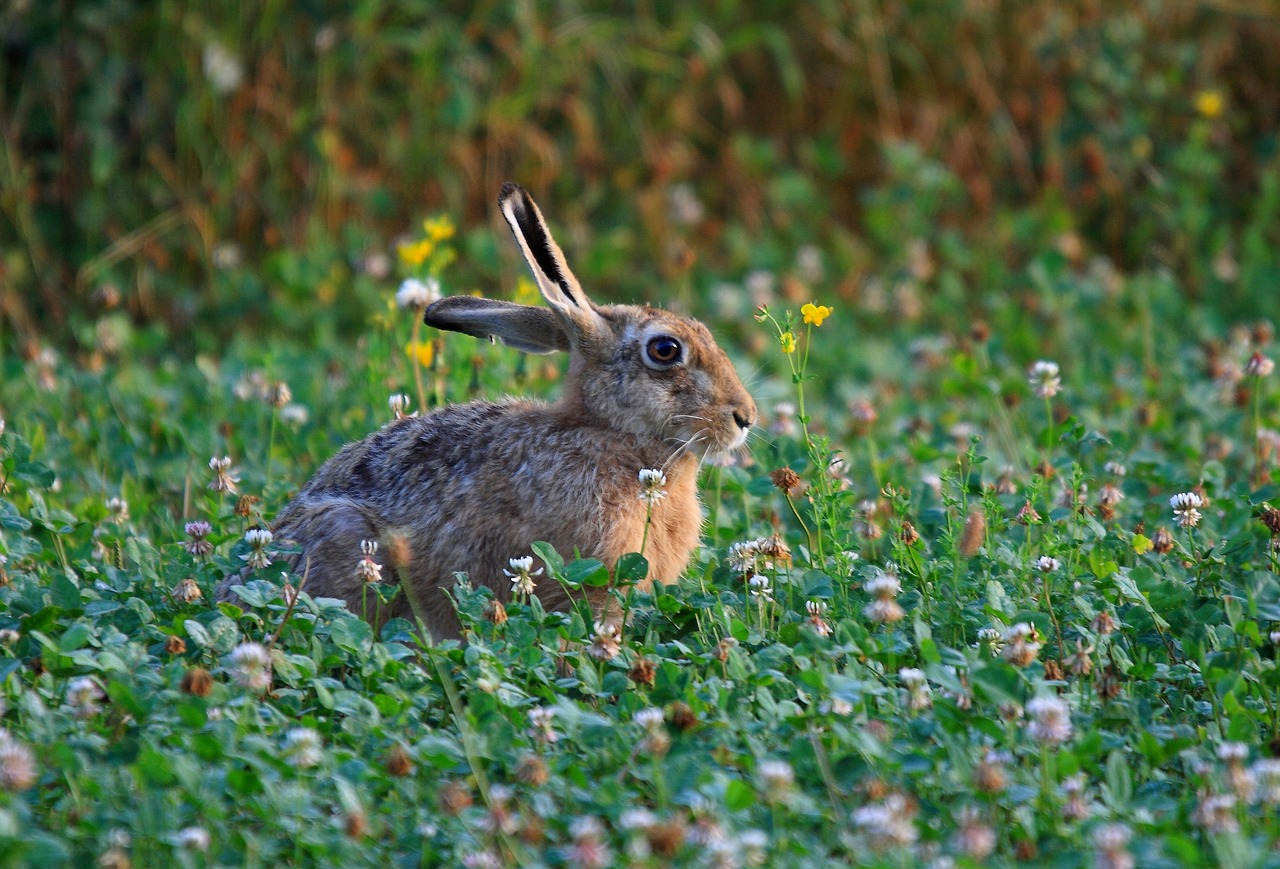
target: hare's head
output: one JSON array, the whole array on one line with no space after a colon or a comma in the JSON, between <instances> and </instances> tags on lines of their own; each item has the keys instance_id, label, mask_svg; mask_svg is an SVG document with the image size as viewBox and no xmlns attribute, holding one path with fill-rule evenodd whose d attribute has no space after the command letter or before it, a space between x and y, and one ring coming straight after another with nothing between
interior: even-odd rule
<instances>
[{"instance_id":1,"label":"hare's head","mask_svg":"<svg viewBox=\"0 0 1280 869\"><path fill-rule=\"evenodd\" d=\"M448 297L429 306L424 317L428 325L501 341L529 353L569 352L571 361L562 403L592 424L665 440L675 449L682 448L698 453L729 451L742 445L757 417L756 406L738 378L728 358L702 323L648 306L594 305L568 267L531 196L518 185L507 183L498 201L549 308L471 297Z\"/></svg>"}]
</instances>

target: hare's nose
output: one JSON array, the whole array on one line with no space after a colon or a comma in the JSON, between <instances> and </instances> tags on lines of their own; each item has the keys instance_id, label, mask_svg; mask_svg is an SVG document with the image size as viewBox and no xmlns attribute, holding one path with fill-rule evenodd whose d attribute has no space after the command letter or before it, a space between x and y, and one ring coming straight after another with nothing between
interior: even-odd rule
<instances>
[{"instance_id":1,"label":"hare's nose","mask_svg":"<svg viewBox=\"0 0 1280 869\"><path fill-rule=\"evenodd\" d=\"M733 415L734 421L741 429L746 430L752 427L755 422L755 415L753 411L734 410Z\"/></svg>"}]
</instances>

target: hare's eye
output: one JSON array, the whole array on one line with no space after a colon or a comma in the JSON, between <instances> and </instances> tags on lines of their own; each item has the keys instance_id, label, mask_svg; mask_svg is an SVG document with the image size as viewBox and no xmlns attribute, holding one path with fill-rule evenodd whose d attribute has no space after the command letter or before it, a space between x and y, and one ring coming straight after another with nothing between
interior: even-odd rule
<instances>
[{"instance_id":1,"label":"hare's eye","mask_svg":"<svg viewBox=\"0 0 1280 869\"><path fill-rule=\"evenodd\" d=\"M679 341L670 336L662 335L651 338L646 344L646 353L649 360L653 363L664 366L679 362L682 352L682 346Z\"/></svg>"}]
</instances>

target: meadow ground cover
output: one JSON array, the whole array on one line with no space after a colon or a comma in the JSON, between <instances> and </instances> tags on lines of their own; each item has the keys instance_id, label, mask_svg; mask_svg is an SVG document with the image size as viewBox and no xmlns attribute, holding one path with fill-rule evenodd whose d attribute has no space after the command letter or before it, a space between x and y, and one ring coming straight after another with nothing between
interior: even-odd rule
<instances>
[{"instance_id":1,"label":"meadow ground cover","mask_svg":"<svg viewBox=\"0 0 1280 869\"><path fill-rule=\"evenodd\" d=\"M514 597L503 605L461 578L453 592L469 641L433 645L402 620L376 634L359 616L307 595L304 579L280 571L278 542L258 529L337 444L401 413L479 393L554 391L557 368L463 337L430 335L418 324L422 303L447 286L452 226L438 218L398 252L406 280L390 284L366 335L330 362L290 345L242 346L184 365L6 356L4 435L0 435L4 735L0 749L0 837L6 861L105 865L831 865L1201 865L1273 864L1279 792L1280 493L1271 482L1280 454L1271 326L1247 323L1199 346L1176 340L1177 284L1167 275L1124 276L1049 250L1027 269L1058 288L1051 335L1004 334L983 322L932 332L910 343L858 329L856 311L814 299L797 305L757 285L758 307L743 319L764 347L753 386L767 418L748 455L705 469L706 543L682 581L643 594L630 587L645 569L638 556L616 572L541 547L510 555ZM548 614L521 587L534 553L570 588L611 582L632 617L620 634L601 628L585 610ZM244 565L257 569L241 591L244 611L209 602L217 580ZM839 402L823 381L852 366L854 390ZM396 589L368 570L370 608ZM1056 361L1013 355L1022 344L1054 348ZM637 475L637 497L662 484Z\"/></svg>"},{"instance_id":2,"label":"meadow ground cover","mask_svg":"<svg viewBox=\"0 0 1280 869\"><path fill-rule=\"evenodd\" d=\"M369 0L324 20L312 5L109 1L98 4L9 4L0 17L0 693L0 866L303 866L1280 866L1280 346L1280 164L1275 156L1280 28L1273 13L1142 2L647 4L623 18L607 3L558 20L561 4L438 4ZM420 311L443 292L539 301L488 212L506 178L533 186L587 289L601 300L659 302L705 319L734 358L763 415L746 452L703 469L704 543L680 581L641 593L642 554L614 572L539 545L510 554L506 602L461 578L452 590L468 641L435 645L403 619L377 631L286 572L268 522L326 457L392 418L479 396L556 393L558 362L425 328ZM586 612L546 613L526 589L539 568L570 588L609 584L630 617L616 633ZM350 553L373 613L397 590L363 548ZM218 580L245 568L241 610L212 602ZM637 467L636 497L661 498L662 478Z\"/></svg>"}]
</instances>

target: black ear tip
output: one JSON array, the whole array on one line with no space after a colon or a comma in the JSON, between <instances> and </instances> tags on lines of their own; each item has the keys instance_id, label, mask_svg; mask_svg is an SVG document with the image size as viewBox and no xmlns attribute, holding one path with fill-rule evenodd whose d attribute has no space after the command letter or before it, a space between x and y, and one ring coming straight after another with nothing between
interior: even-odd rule
<instances>
[{"instance_id":1,"label":"black ear tip","mask_svg":"<svg viewBox=\"0 0 1280 869\"><path fill-rule=\"evenodd\" d=\"M527 194L521 186L513 182L508 181L503 184L498 200L500 207L511 197L519 194L522 200L527 198Z\"/></svg>"}]
</instances>

